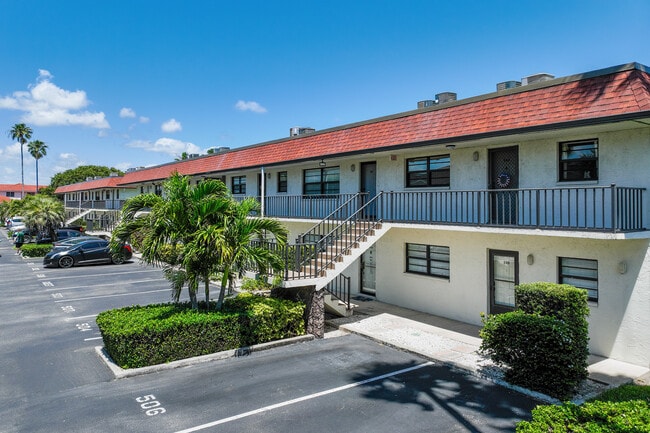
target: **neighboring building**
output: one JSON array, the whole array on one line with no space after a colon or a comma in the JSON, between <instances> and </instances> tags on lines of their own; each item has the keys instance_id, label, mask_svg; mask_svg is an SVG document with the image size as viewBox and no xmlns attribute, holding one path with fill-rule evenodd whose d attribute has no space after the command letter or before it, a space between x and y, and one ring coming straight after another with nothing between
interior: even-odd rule
<instances>
[{"instance_id":1,"label":"neighboring building","mask_svg":"<svg viewBox=\"0 0 650 433\"><path fill-rule=\"evenodd\" d=\"M416 110L214 154L129 172L117 184L141 192L155 192L174 170L199 182L205 178L222 179L236 197L255 196L261 200L264 214L281 219L300 244L317 244L318 258L307 263L294 256L297 264L284 275L287 285L349 284L352 293L373 296L378 300L469 323L480 324L480 314L506 312L514 307L514 286L520 282L551 281L571 284L588 289L590 309L590 352L646 367L650 365L650 234L648 230L650 175L650 75L647 67L634 63L557 79L545 73L499 84L495 93L459 100L450 92L441 93L433 100L420 101ZM83 191L82 184L67 190Z\"/></svg>"},{"instance_id":2,"label":"neighboring building","mask_svg":"<svg viewBox=\"0 0 650 433\"><path fill-rule=\"evenodd\" d=\"M36 185L24 185L24 190L22 185L19 183L17 184L0 184L0 197L7 197L10 199L23 199L23 189L25 196L30 195L36 195ZM45 188L42 185L39 189Z\"/></svg>"},{"instance_id":3,"label":"neighboring building","mask_svg":"<svg viewBox=\"0 0 650 433\"><path fill-rule=\"evenodd\" d=\"M116 223L124 201L139 194L139 189L124 187L119 185L121 178L116 174L107 177L99 178L100 177L90 178L83 182L56 188L55 194L63 197L66 216L66 225L80 218L85 219L88 231L111 231Z\"/></svg>"}]
</instances>

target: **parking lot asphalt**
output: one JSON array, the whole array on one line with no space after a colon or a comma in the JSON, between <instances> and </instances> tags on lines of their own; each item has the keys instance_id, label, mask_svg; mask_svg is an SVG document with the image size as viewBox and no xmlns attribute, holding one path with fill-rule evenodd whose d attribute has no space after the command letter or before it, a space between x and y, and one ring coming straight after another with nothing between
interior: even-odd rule
<instances>
[{"instance_id":1,"label":"parking lot asphalt","mask_svg":"<svg viewBox=\"0 0 650 433\"><path fill-rule=\"evenodd\" d=\"M514 431L516 421L529 418L531 410L539 401L438 362L352 334L301 343L132 377L117 379L95 351L102 341L94 320L98 312L127 305L169 302L170 292L160 270L139 264L136 259L127 264L78 267L67 269L43 269L39 259L16 257L8 240L0 240L0 285L2 319L0 329L0 432L78 432L97 431L184 432L195 431L326 432L463 431L487 432Z\"/></svg>"}]
</instances>

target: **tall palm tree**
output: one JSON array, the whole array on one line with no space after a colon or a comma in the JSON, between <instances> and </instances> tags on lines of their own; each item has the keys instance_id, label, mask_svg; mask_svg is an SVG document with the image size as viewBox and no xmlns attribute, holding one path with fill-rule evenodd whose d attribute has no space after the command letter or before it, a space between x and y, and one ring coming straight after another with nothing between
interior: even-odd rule
<instances>
[{"instance_id":1,"label":"tall palm tree","mask_svg":"<svg viewBox=\"0 0 650 433\"><path fill-rule=\"evenodd\" d=\"M24 175L23 152L23 148L30 138L33 132L32 129L23 123L15 124L9 132L9 136L14 140L16 140L20 143L21 157L21 198L25 197L24 196Z\"/></svg>"},{"instance_id":2,"label":"tall palm tree","mask_svg":"<svg viewBox=\"0 0 650 433\"><path fill-rule=\"evenodd\" d=\"M36 162L36 194L39 190L38 173L39 175L38 166L38 162L40 158L46 156L47 152L47 145L43 142L39 140L35 140L28 143L28 150L31 155L35 158Z\"/></svg>"}]
</instances>

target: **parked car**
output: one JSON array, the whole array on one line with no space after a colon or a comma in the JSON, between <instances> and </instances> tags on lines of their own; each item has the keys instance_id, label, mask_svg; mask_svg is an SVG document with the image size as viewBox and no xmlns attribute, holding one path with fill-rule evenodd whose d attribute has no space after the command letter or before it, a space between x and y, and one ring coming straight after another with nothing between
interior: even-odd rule
<instances>
[{"instance_id":1,"label":"parked car","mask_svg":"<svg viewBox=\"0 0 650 433\"><path fill-rule=\"evenodd\" d=\"M53 247L66 247L74 245L78 243L83 242L89 240L101 240L102 238L94 236L89 236L84 235L77 237L69 237L65 239L53 242Z\"/></svg>"},{"instance_id":2,"label":"parked car","mask_svg":"<svg viewBox=\"0 0 650 433\"><path fill-rule=\"evenodd\" d=\"M26 225L23 217L21 216L13 216L7 223L7 228L13 232L13 233L26 230Z\"/></svg>"},{"instance_id":3,"label":"parked car","mask_svg":"<svg viewBox=\"0 0 650 433\"><path fill-rule=\"evenodd\" d=\"M71 238L80 237L86 235L84 233L78 230L71 229L65 228L55 230L56 236L56 241L62 241ZM48 233L45 233L37 238L36 242L37 244L52 243L54 240L50 237Z\"/></svg>"},{"instance_id":4,"label":"parked car","mask_svg":"<svg viewBox=\"0 0 650 433\"><path fill-rule=\"evenodd\" d=\"M109 241L101 239L89 239L72 245L66 245L55 247L48 253L44 256L43 263L44 267L56 267L67 268L78 265L109 263L121 264L132 258L132 247L127 243L123 244L118 253L112 253Z\"/></svg>"}]
</instances>

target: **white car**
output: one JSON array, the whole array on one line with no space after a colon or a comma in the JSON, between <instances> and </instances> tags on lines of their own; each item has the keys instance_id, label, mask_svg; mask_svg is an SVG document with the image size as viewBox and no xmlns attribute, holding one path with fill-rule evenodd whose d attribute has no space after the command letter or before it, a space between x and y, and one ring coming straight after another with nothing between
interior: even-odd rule
<instances>
[{"instance_id":1,"label":"white car","mask_svg":"<svg viewBox=\"0 0 650 433\"><path fill-rule=\"evenodd\" d=\"M26 230L26 227L23 216L15 216L11 218L11 219L8 226L9 230L10 230L14 233Z\"/></svg>"}]
</instances>

